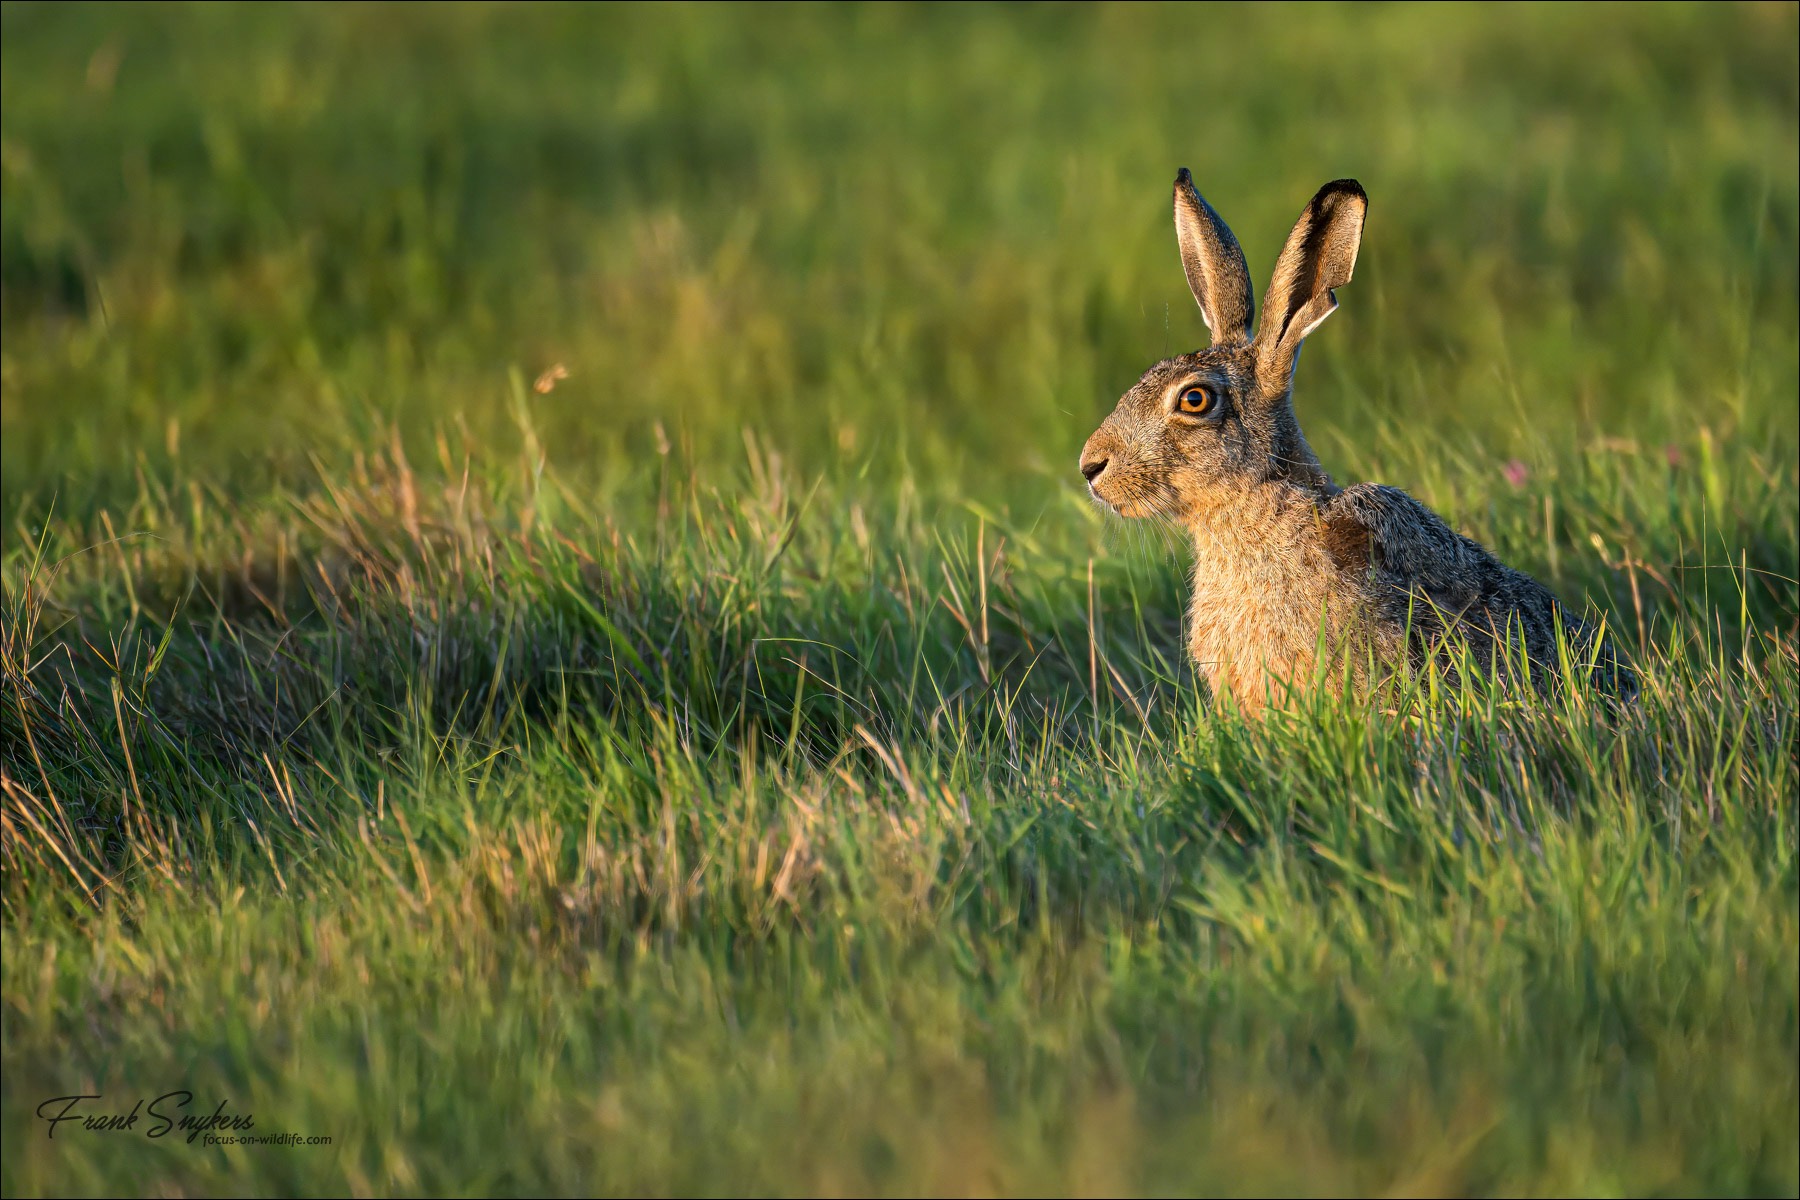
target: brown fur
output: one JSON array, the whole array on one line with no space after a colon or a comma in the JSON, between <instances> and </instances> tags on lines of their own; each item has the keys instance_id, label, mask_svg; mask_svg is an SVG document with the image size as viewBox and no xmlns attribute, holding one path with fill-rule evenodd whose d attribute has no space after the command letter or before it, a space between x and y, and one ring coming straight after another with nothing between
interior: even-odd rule
<instances>
[{"instance_id":1,"label":"brown fur","mask_svg":"<svg viewBox=\"0 0 1800 1200\"><path fill-rule=\"evenodd\" d=\"M1318 679L1369 681L1368 662L1387 668L1435 659L1453 672L1452 642L1464 643L1480 669L1511 679L1522 656L1532 684L1548 689L1557 675L1559 631L1572 656L1596 660L1601 679L1623 693L1635 688L1628 669L1538 582L1506 566L1403 491L1374 484L1338 487L1320 465L1300 430L1291 403L1291 376L1304 337L1336 307L1334 289L1351 280L1367 199L1354 180L1329 183L1308 204L1280 256L1257 334L1252 340L1253 297L1242 253L1228 228L1198 194L1184 168L1175 184L1176 227L1185 273L1213 336L1213 347L1156 363L1125 395L1084 447L1080 463L1095 498L1125 516L1170 518L1189 530L1195 550L1189 650L1214 692L1253 712ZM1197 417L1180 410L1179 397L1197 386L1209 391L1213 406Z\"/></svg>"}]
</instances>

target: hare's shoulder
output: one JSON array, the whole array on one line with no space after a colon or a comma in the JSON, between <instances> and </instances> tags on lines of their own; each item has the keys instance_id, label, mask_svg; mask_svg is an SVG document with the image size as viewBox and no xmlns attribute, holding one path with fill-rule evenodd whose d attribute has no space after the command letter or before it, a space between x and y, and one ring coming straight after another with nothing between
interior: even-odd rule
<instances>
[{"instance_id":1,"label":"hare's shoulder","mask_svg":"<svg viewBox=\"0 0 1800 1200\"><path fill-rule=\"evenodd\" d=\"M1456 613L1473 607L1501 610L1555 606L1554 598L1535 580L1505 565L1480 544L1454 530L1442 517L1404 491L1390 486L1362 483L1343 489L1328 501L1323 511L1327 550L1344 570L1361 567L1396 591L1430 599L1437 607Z\"/></svg>"},{"instance_id":2,"label":"hare's shoulder","mask_svg":"<svg viewBox=\"0 0 1800 1200\"><path fill-rule=\"evenodd\" d=\"M1436 513L1399 488L1363 482L1343 489L1324 504L1322 512L1328 547L1341 566L1354 566L1358 557L1378 571L1409 576L1428 575L1477 575L1484 567L1501 565L1479 544L1455 531Z\"/></svg>"}]
</instances>

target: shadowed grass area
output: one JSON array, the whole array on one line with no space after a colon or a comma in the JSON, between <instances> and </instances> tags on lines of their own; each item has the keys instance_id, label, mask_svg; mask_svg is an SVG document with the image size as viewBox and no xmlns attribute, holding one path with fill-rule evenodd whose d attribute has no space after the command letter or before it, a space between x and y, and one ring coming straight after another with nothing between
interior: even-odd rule
<instances>
[{"instance_id":1,"label":"shadowed grass area","mask_svg":"<svg viewBox=\"0 0 1800 1200\"><path fill-rule=\"evenodd\" d=\"M1800 1187L1800 882L1795 869L1800 590L1796 7L1250 8L75 8L5 5L0 50L0 468L1 1054L7 1193L1791 1193ZM1356 174L1373 198L1358 276L1299 369L1297 408L1329 470L1402 486L1610 627L1643 676L1642 698L1621 712L1581 688L1541 701L1417 678L1375 703L1303 702L1256 725L1213 707L1182 657L1183 549L1161 530L1100 520L1075 486L1079 443L1146 362L1203 337L1172 248L1166 183L1183 162L1243 239L1256 277L1319 181ZM93 1094L76 1112L111 1113L174 1091L325 1145L211 1145L41 1121L43 1100Z\"/></svg>"}]
</instances>

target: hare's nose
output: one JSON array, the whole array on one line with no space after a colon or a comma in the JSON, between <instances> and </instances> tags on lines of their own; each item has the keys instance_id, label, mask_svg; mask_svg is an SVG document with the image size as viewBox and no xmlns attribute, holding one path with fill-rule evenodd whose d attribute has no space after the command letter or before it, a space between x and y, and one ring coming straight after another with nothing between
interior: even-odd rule
<instances>
[{"instance_id":1,"label":"hare's nose","mask_svg":"<svg viewBox=\"0 0 1800 1200\"><path fill-rule=\"evenodd\" d=\"M1083 461L1080 465L1081 473L1090 484L1107 468L1110 460L1106 458L1097 458Z\"/></svg>"}]
</instances>

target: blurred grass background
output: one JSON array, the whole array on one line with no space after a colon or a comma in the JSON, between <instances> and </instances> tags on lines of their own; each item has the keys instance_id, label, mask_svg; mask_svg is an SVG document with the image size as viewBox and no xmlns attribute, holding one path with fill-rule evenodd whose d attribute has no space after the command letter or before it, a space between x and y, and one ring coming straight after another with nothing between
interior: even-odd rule
<instances>
[{"instance_id":1,"label":"blurred grass background","mask_svg":"<svg viewBox=\"0 0 1800 1200\"><path fill-rule=\"evenodd\" d=\"M1169 250L1163 178L1185 163L1240 235L1260 281L1301 205L1324 178L1358 176L1375 204L1348 319L1310 352L1300 404L1345 467L1377 466L1383 423L1428 424L1455 448L1490 458L1545 456L1574 436L1684 442L1701 425L1766 446L1794 434L1793 407L1765 401L1796 390L1792 6L1626 13L1608 8L991 8L798 10L472 7L6 9L4 497L63 495L82 507L134 493L137 468L222 481L246 497L351 456L392 420L421 460L432 429L461 417L479 443L514 437L505 370L567 363L572 378L531 412L556 466L606 481L642 465L655 419L692 440L706 467L735 466L745 425L818 470L844 455L918 467L994 500L1043 499L1104 407L1147 361L1204 337Z\"/></svg>"},{"instance_id":2,"label":"blurred grass background","mask_svg":"<svg viewBox=\"0 0 1800 1200\"><path fill-rule=\"evenodd\" d=\"M4 1183L8 1194L298 1192L1615 1192L1800 1190L1795 828L1800 412L1800 23L1795 6L118 6L0 5L0 581L4 581ZM1075 485L1080 443L1146 364L1205 340L1173 250L1168 180L1184 164L1240 236L1257 282L1313 189L1348 174L1372 195L1358 275L1300 366L1296 406L1329 471L1403 486L1615 626L1646 670L1646 702L1620 726L1575 698L1553 712L1464 695L1456 719L1315 708L1255 729L1212 715L1180 658L1181 556L1155 534L1099 522ZM77 1090L134 1098L181 1086L333 1147L220 1149L43 1134L35 1104Z\"/></svg>"}]
</instances>

